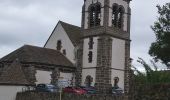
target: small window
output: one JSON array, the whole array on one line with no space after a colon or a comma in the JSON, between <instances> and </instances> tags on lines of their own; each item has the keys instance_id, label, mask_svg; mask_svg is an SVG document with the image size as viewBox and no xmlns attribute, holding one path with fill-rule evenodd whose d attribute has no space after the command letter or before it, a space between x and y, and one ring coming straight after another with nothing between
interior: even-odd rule
<instances>
[{"instance_id":1,"label":"small window","mask_svg":"<svg viewBox=\"0 0 170 100\"><path fill-rule=\"evenodd\" d=\"M120 87L118 85L119 81L119 77L114 77L114 87L116 88Z\"/></svg>"},{"instance_id":2,"label":"small window","mask_svg":"<svg viewBox=\"0 0 170 100\"><path fill-rule=\"evenodd\" d=\"M66 50L64 48L63 53L65 56L66 54Z\"/></svg>"},{"instance_id":3,"label":"small window","mask_svg":"<svg viewBox=\"0 0 170 100\"><path fill-rule=\"evenodd\" d=\"M58 40L57 43L57 50L59 50L60 51L62 47L62 43L61 40Z\"/></svg>"},{"instance_id":4,"label":"small window","mask_svg":"<svg viewBox=\"0 0 170 100\"><path fill-rule=\"evenodd\" d=\"M90 50L88 56L90 57L88 59L89 63L92 63L93 56L93 52L91 51Z\"/></svg>"},{"instance_id":5,"label":"small window","mask_svg":"<svg viewBox=\"0 0 170 100\"><path fill-rule=\"evenodd\" d=\"M85 85L88 87L90 87L93 81L93 77L92 77L89 75L87 75L85 81Z\"/></svg>"},{"instance_id":6,"label":"small window","mask_svg":"<svg viewBox=\"0 0 170 100\"><path fill-rule=\"evenodd\" d=\"M89 49L93 49L93 46L94 42L93 41L93 37L91 37L90 36L89 41L88 45L89 43Z\"/></svg>"}]
</instances>

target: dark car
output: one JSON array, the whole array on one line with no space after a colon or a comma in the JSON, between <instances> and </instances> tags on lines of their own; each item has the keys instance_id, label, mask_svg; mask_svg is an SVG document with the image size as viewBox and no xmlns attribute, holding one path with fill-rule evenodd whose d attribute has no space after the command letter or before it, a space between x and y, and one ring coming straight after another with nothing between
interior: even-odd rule
<instances>
[{"instance_id":1,"label":"dark car","mask_svg":"<svg viewBox=\"0 0 170 100\"><path fill-rule=\"evenodd\" d=\"M90 87L83 86L79 87L83 89L86 91L87 91L88 94L95 94L96 92L96 91L95 87L90 86Z\"/></svg>"},{"instance_id":2,"label":"dark car","mask_svg":"<svg viewBox=\"0 0 170 100\"><path fill-rule=\"evenodd\" d=\"M119 95L123 94L123 89L122 89L118 87L112 87L112 93L115 94Z\"/></svg>"},{"instance_id":3,"label":"dark car","mask_svg":"<svg viewBox=\"0 0 170 100\"><path fill-rule=\"evenodd\" d=\"M71 87L67 87L63 89L63 92L68 93L72 93L81 95L82 94L86 94L88 92L86 91L85 90L81 88Z\"/></svg>"},{"instance_id":4,"label":"dark car","mask_svg":"<svg viewBox=\"0 0 170 100\"><path fill-rule=\"evenodd\" d=\"M59 89L55 86L51 84L38 84L36 87L36 91L41 92L57 92L58 90Z\"/></svg>"}]
</instances>

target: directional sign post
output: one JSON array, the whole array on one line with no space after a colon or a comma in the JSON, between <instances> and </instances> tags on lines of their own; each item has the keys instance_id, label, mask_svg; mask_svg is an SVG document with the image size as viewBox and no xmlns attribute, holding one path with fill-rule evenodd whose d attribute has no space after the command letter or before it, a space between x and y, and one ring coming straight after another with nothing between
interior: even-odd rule
<instances>
[{"instance_id":1,"label":"directional sign post","mask_svg":"<svg viewBox=\"0 0 170 100\"><path fill-rule=\"evenodd\" d=\"M62 100L62 89L68 86L69 86L69 84L68 80L65 79L61 77L61 78L58 79L58 83L57 83L59 88L60 96L60 100Z\"/></svg>"}]
</instances>

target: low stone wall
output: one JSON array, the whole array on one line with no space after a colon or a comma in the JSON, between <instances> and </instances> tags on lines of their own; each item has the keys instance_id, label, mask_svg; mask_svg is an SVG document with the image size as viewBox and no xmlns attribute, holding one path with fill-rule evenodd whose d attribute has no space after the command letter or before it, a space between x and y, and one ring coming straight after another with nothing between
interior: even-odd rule
<instances>
[{"instance_id":1,"label":"low stone wall","mask_svg":"<svg viewBox=\"0 0 170 100\"><path fill-rule=\"evenodd\" d=\"M83 95L67 94L62 94L62 100L125 100L124 97L124 96L107 95ZM59 94L51 93L46 93L30 92L24 92L22 93L18 93L17 96L16 100L60 100L59 97L60 97Z\"/></svg>"}]
</instances>

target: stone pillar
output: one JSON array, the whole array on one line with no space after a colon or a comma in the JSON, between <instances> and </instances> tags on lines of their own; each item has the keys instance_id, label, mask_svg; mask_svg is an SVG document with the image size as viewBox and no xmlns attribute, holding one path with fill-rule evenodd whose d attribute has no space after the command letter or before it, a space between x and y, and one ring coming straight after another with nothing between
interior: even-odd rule
<instances>
[{"instance_id":1,"label":"stone pillar","mask_svg":"<svg viewBox=\"0 0 170 100\"><path fill-rule=\"evenodd\" d=\"M36 75L35 77L36 71L34 66L30 66L29 69L30 73L29 78L30 76L30 82L34 84L35 84L36 80Z\"/></svg>"},{"instance_id":2,"label":"stone pillar","mask_svg":"<svg viewBox=\"0 0 170 100\"><path fill-rule=\"evenodd\" d=\"M27 77L28 81L32 84L35 84L36 82L36 78L35 73L36 75L36 70L34 66L34 65L27 64L23 64L22 67L26 77Z\"/></svg>"},{"instance_id":3,"label":"stone pillar","mask_svg":"<svg viewBox=\"0 0 170 100\"><path fill-rule=\"evenodd\" d=\"M105 28L108 27L109 23L109 7L110 9L109 4L109 0L104 0L104 16L103 14L104 18L104 23L103 21L104 25L103 25Z\"/></svg>"},{"instance_id":4,"label":"stone pillar","mask_svg":"<svg viewBox=\"0 0 170 100\"><path fill-rule=\"evenodd\" d=\"M55 68L52 72L51 77L51 84L52 84L56 85L60 76L60 73L59 68Z\"/></svg>"},{"instance_id":5,"label":"stone pillar","mask_svg":"<svg viewBox=\"0 0 170 100\"><path fill-rule=\"evenodd\" d=\"M96 81L95 86L97 90L98 93L106 94L111 93L111 87L112 89L111 80L111 67L112 51L112 39L109 37L105 36L101 36L98 40L98 44L97 59L96 77Z\"/></svg>"},{"instance_id":6,"label":"stone pillar","mask_svg":"<svg viewBox=\"0 0 170 100\"><path fill-rule=\"evenodd\" d=\"M83 57L83 40L81 40L79 46L77 53L77 62L76 69L77 67L75 75L76 83L75 81L76 84L74 85L79 86L80 86L82 81L82 71Z\"/></svg>"},{"instance_id":7,"label":"stone pillar","mask_svg":"<svg viewBox=\"0 0 170 100\"><path fill-rule=\"evenodd\" d=\"M126 41L125 44L125 79L124 77L125 85L124 83L125 90L125 94L128 94L129 92L130 87L129 82L130 84L130 70L131 72L130 65L131 67L130 60L130 41Z\"/></svg>"}]
</instances>

